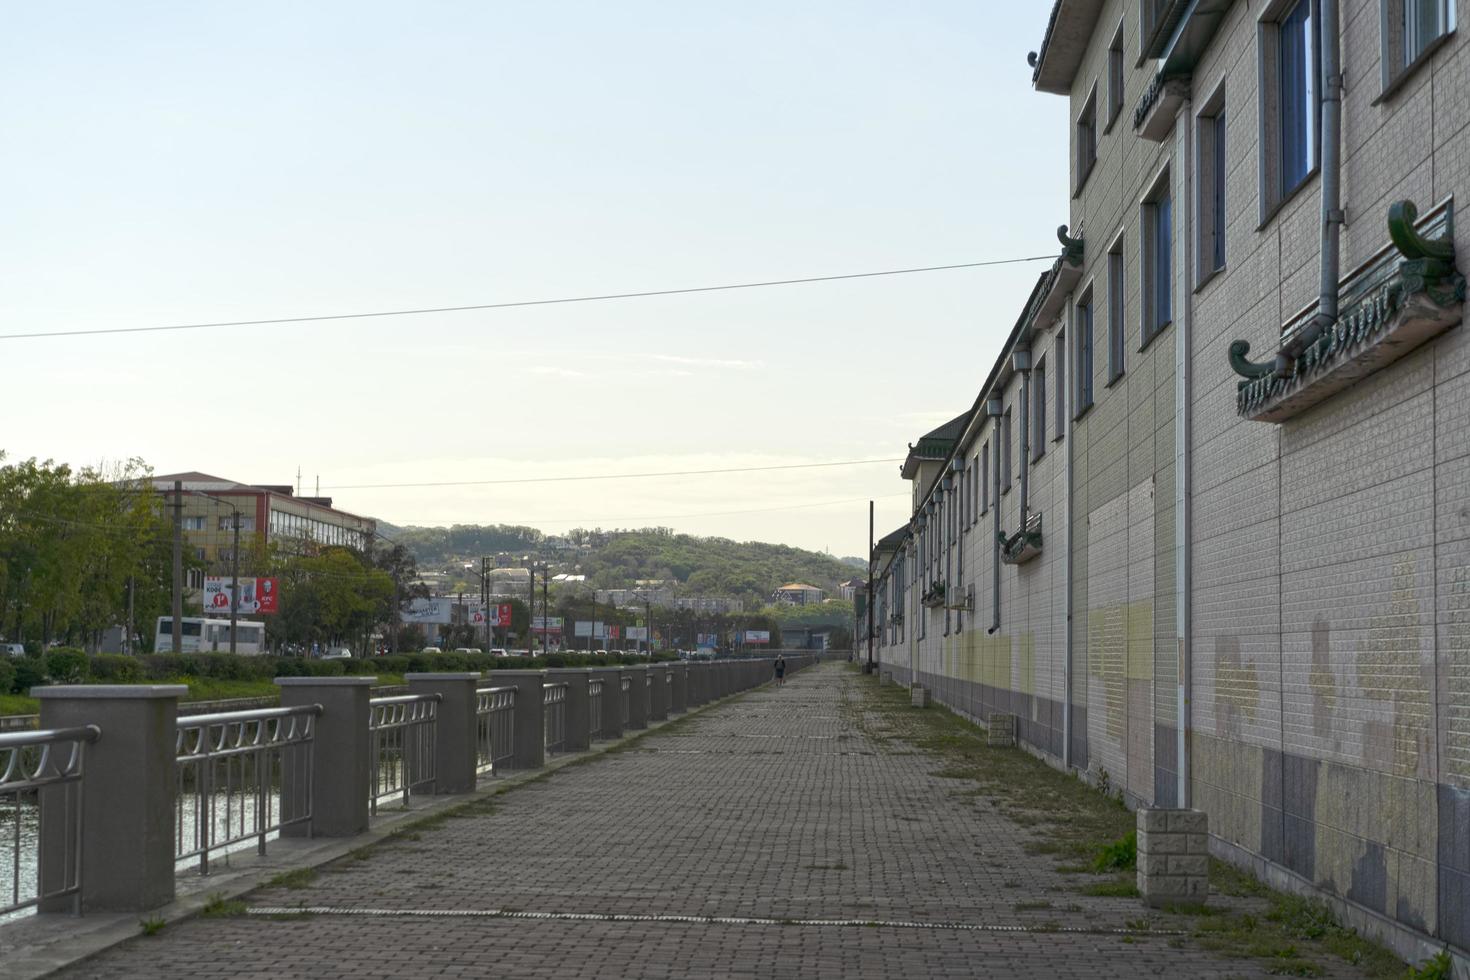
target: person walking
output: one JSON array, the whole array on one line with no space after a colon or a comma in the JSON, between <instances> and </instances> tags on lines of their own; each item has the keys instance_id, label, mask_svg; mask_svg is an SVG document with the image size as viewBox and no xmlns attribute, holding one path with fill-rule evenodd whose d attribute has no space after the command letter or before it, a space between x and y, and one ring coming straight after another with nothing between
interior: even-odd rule
<instances>
[{"instance_id":1,"label":"person walking","mask_svg":"<svg viewBox=\"0 0 1470 980\"><path fill-rule=\"evenodd\" d=\"M776 678L778 681L778 686L784 686L784 675L786 668L786 663L783 655L778 655L773 665Z\"/></svg>"}]
</instances>

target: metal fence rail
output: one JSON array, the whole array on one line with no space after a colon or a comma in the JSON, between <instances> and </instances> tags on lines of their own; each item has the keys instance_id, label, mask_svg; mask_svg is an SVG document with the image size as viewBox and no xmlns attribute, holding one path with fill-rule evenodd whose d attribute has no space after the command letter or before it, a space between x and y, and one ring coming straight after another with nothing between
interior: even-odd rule
<instances>
[{"instance_id":1,"label":"metal fence rail","mask_svg":"<svg viewBox=\"0 0 1470 980\"><path fill-rule=\"evenodd\" d=\"M559 753L565 751L566 704L569 685L565 683L543 685L544 709L545 745L547 753Z\"/></svg>"},{"instance_id":2,"label":"metal fence rail","mask_svg":"<svg viewBox=\"0 0 1470 980\"><path fill-rule=\"evenodd\" d=\"M255 838L259 854L265 854L267 837L285 827L312 820L311 776L314 757L315 721L323 709L318 705L288 708L269 708L181 717L176 722L175 793L175 857L179 860L197 856L199 873L208 874L211 854Z\"/></svg>"},{"instance_id":3,"label":"metal fence rail","mask_svg":"<svg viewBox=\"0 0 1470 980\"><path fill-rule=\"evenodd\" d=\"M482 774L497 771L509 763L514 753L514 713L517 691L516 687L491 687L476 689L477 736L477 773Z\"/></svg>"},{"instance_id":4,"label":"metal fence rail","mask_svg":"<svg viewBox=\"0 0 1470 980\"><path fill-rule=\"evenodd\" d=\"M434 787L436 782L435 755L435 735L437 724L437 709L442 695L427 694L375 698L370 700L369 738L372 781L370 792L370 812L376 814L379 803L398 796L406 807L412 790Z\"/></svg>"},{"instance_id":5,"label":"metal fence rail","mask_svg":"<svg viewBox=\"0 0 1470 980\"><path fill-rule=\"evenodd\" d=\"M631 700L632 680L631 676L624 673L621 677L621 684L623 703L623 718L626 724L631 717Z\"/></svg>"},{"instance_id":6,"label":"metal fence rail","mask_svg":"<svg viewBox=\"0 0 1470 980\"><path fill-rule=\"evenodd\" d=\"M0 915L39 904L43 900L72 896L72 912L80 913L82 834L82 782L86 744L96 741L102 733L96 725L81 727L0 734L0 847L8 846L11 853L0 872ZM40 813L43 806L49 811L60 809L65 833L58 836L59 847L48 858L60 858L56 866L42 865L40 846Z\"/></svg>"},{"instance_id":7,"label":"metal fence rail","mask_svg":"<svg viewBox=\"0 0 1470 980\"><path fill-rule=\"evenodd\" d=\"M603 727L602 717L603 705L602 701L604 684L602 678L591 678L588 682L588 705L589 723L588 727L589 739L601 738Z\"/></svg>"}]
</instances>

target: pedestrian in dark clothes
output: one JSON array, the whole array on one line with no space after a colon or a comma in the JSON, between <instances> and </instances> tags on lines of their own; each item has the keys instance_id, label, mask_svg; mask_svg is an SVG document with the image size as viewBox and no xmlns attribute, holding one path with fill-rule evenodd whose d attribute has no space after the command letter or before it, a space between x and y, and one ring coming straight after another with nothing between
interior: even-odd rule
<instances>
[{"instance_id":1,"label":"pedestrian in dark clothes","mask_svg":"<svg viewBox=\"0 0 1470 980\"><path fill-rule=\"evenodd\" d=\"M774 663L774 667L775 675L778 681L778 686L784 686L784 675L786 668L786 663L783 656L778 655Z\"/></svg>"}]
</instances>

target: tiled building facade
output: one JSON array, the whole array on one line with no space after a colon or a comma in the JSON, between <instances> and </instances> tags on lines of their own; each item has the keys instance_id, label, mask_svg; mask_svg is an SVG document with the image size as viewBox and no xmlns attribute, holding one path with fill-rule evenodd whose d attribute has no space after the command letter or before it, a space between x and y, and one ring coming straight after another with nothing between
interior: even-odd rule
<instances>
[{"instance_id":1,"label":"tiled building facade","mask_svg":"<svg viewBox=\"0 0 1470 980\"><path fill-rule=\"evenodd\" d=\"M903 475L914 483L914 520L878 545L875 609L882 669L977 718L1014 713L1020 742L1145 806L1193 806L1208 813L1215 851L1287 885L1317 888L1358 923L1470 949L1470 342L1459 323L1465 290L1454 260L1470 244L1453 211L1470 189L1470 47L1455 29L1470 13L1468 0L1274 0L1266 3L1153 0L1059 0L1033 67L1037 90L1069 98L1072 154L1070 214L1057 264L1042 276L970 410L911 445ZM1319 321L1324 227L1341 218L1333 320ZM1341 127L1330 107L1333 35L1340 39ZM1340 174L1340 214L1324 215L1324 183Z\"/></svg>"}]
</instances>

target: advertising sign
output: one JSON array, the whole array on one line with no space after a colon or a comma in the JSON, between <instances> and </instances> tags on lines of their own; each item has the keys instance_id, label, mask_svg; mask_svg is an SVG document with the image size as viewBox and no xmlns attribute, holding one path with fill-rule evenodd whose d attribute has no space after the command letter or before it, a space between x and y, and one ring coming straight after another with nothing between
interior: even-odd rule
<instances>
[{"instance_id":1,"label":"advertising sign","mask_svg":"<svg viewBox=\"0 0 1470 980\"><path fill-rule=\"evenodd\" d=\"M420 598L413 599L409 608L401 613L401 622L413 624L431 624L448 625L451 621L451 611L453 600L448 597L426 599Z\"/></svg>"},{"instance_id":2,"label":"advertising sign","mask_svg":"<svg viewBox=\"0 0 1470 980\"><path fill-rule=\"evenodd\" d=\"M697 646L702 649L715 649L718 644L718 635L712 633L708 634L698 634L697 641Z\"/></svg>"},{"instance_id":3,"label":"advertising sign","mask_svg":"<svg viewBox=\"0 0 1470 980\"><path fill-rule=\"evenodd\" d=\"M274 578L242 577L238 578L240 594L235 612L239 614L276 614L279 610L278 580ZM228 576L207 576L204 581L203 606L206 617L228 615L231 611L231 591L234 579Z\"/></svg>"},{"instance_id":4,"label":"advertising sign","mask_svg":"<svg viewBox=\"0 0 1470 980\"><path fill-rule=\"evenodd\" d=\"M610 626L610 638L615 640L620 638L621 627L617 626Z\"/></svg>"},{"instance_id":5,"label":"advertising sign","mask_svg":"<svg viewBox=\"0 0 1470 980\"><path fill-rule=\"evenodd\" d=\"M579 621L574 622L574 637L588 638L592 636L593 630L593 625L592 621Z\"/></svg>"},{"instance_id":6,"label":"advertising sign","mask_svg":"<svg viewBox=\"0 0 1470 980\"><path fill-rule=\"evenodd\" d=\"M766 630L746 630L744 633L744 643L748 645L770 644L770 631Z\"/></svg>"},{"instance_id":7,"label":"advertising sign","mask_svg":"<svg viewBox=\"0 0 1470 980\"><path fill-rule=\"evenodd\" d=\"M532 631L539 634L561 635L563 628L563 617L547 617L537 616L532 619Z\"/></svg>"},{"instance_id":8,"label":"advertising sign","mask_svg":"<svg viewBox=\"0 0 1470 980\"><path fill-rule=\"evenodd\" d=\"M648 638L648 628L635 626L626 628L626 639L633 641L646 641Z\"/></svg>"},{"instance_id":9,"label":"advertising sign","mask_svg":"<svg viewBox=\"0 0 1470 980\"><path fill-rule=\"evenodd\" d=\"M512 605L508 603L501 603L488 607L479 607L470 610L469 617L470 625L481 627L487 626L487 616L489 626L510 628L512 616Z\"/></svg>"}]
</instances>

